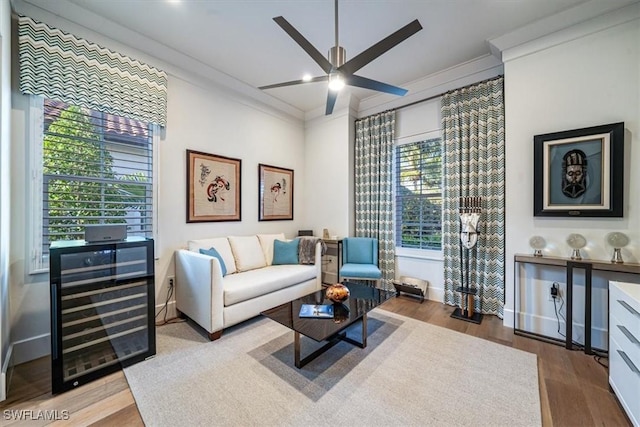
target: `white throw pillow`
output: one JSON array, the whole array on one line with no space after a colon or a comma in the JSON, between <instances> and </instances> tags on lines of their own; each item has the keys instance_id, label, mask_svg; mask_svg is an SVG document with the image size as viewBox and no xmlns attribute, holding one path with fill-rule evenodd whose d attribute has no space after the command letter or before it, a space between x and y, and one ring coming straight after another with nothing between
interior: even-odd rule
<instances>
[{"instance_id":1,"label":"white throw pillow","mask_svg":"<svg viewBox=\"0 0 640 427\"><path fill-rule=\"evenodd\" d=\"M279 234L258 234L257 236L260 242L265 258L267 265L272 265L273 255L274 241L279 240L284 241L285 239L284 232Z\"/></svg>"},{"instance_id":2,"label":"white throw pillow","mask_svg":"<svg viewBox=\"0 0 640 427\"><path fill-rule=\"evenodd\" d=\"M239 272L251 270L268 266L267 265L265 257L257 235L251 236L232 236L228 237L229 242L234 256L237 268Z\"/></svg>"},{"instance_id":3,"label":"white throw pillow","mask_svg":"<svg viewBox=\"0 0 640 427\"><path fill-rule=\"evenodd\" d=\"M197 252L201 249L209 250L212 246L220 254L224 261L227 272L227 274L231 274L237 272L236 262L230 246L229 241L226 237L219 238L192 240L188 241L188 247L189 251Z\"/></svg>"}]
</instances>

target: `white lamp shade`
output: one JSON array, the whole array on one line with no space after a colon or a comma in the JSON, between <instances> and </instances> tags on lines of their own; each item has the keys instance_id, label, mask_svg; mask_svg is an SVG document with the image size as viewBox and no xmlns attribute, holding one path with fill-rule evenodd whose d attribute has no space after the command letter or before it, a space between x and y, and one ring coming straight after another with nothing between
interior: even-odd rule
<instances>
[{"instance_id":1,"label":"white lamp shade","mask_svg":"<svg viewBox=\"0 0 640 427\"><path fill-rule=\"evenodd\" d=\"M629 239L627 235L623 233L619 232L612 232L607 235L606 240L609 245L616 249L625 247L629 243Z\"/></svg>"},{"instance_id":2,"label":"white lamp shade","mask_svg":"<svg viewBox=\"0 0 640 427\"><path fill-rule=\"evenodd\" d=\"M587 245L585 244L587 243L585 237L580 234L576 233L573 233L568 236L566 241L569 246L573 249L580 249Z\"/></svg>"},{"instance_id":3,"label":"white lamp shade","mask_svg":"<svg viewBox=\"0 0 640 427\"><path fill-rule=\"evenodd\" d=\"M532 236L529 241L529 243L530 247L536 250L540 250L545 248L546 244L546 242L544 238L540 236Z\"/></svg>"}]
</instances>

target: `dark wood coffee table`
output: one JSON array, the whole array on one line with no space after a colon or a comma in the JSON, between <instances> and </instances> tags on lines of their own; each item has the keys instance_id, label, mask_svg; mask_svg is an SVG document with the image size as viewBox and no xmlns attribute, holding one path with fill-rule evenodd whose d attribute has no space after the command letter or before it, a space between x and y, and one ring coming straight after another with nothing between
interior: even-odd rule
<instances>
[{"instance_id":1,"label":"dark wood coffee table","mask_svg":"<svg viewBox=\"0 0 640 427\"><path fill-rule=\"evenodd\" d=\"M334 318L299 318L301 304L332 304L332 302L326 299L324 289L302 297L262 312L263 315L285 326L294 331L294 362L297 369L302 367L341 341L347 342L364 349L367 344L367 313L395 296L395 292L372 287L356 283L344 282L350 291L350 297L341 304L334 304ZM301 357L300 344L301 334L318 342L326 341L326 344L305 357ZM362 336L360 342L346 336L346 329L358 321L362 322Z\"/></svg>"}]
</instances>

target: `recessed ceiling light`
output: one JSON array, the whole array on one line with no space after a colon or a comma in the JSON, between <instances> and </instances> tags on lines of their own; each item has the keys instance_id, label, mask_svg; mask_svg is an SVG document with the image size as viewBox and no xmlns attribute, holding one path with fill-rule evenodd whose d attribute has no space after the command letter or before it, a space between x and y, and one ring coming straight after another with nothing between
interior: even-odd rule
<instances>
[{"instance_id":1,"label":"recessed ceiling light","mask_svg":"<svg viewBox=\"0 0 640 427\"><path fill-rule=\"evenodd\" d=\"M168 3L173 4L177 4L181 3L182 0L167 0Z\"/></svg>"},{"instance_id":2,"label":"recessed ceiling light","mask_svg":"<svg viewBox=\"0 0 640 427\"><path fill-rule=\"evenodd\" d=\"M304 76L303 74L302 81L307 82L311 81L312 80L312 76L309 74L305 74Z\"/></svg>"}]
</instances>

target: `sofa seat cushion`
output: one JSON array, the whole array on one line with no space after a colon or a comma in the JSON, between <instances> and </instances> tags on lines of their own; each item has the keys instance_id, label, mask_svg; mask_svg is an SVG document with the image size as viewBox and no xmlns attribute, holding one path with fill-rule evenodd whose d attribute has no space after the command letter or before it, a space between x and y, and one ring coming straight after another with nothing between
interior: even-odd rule
<instances>
[{"instance_id":1,"label":"sofa seat cushion","mask_svg":"<svg viewBox=\"0 0 640 427\"><path fill-rule=\"evenodd\" d=\"M224 305L229 306L244 301L313 279L316 277L316 270L314 266L302 265L274 265L267 267L225 276L223 280L224 296Z\"/></svg>"},{"instance_id":2,"label":"sofa seat cushion","mask_svg":"<svg viewBox=\"0 0 640 427\"><path fill-rule=\"evenodd\" d=\"M351 278L374 279L380 279L382 276L382 274L378 267L374 265L366 264L357 264L349 263L343 265L340 270L339 274L343 277Z\"/></svg>"}]
</instances>

